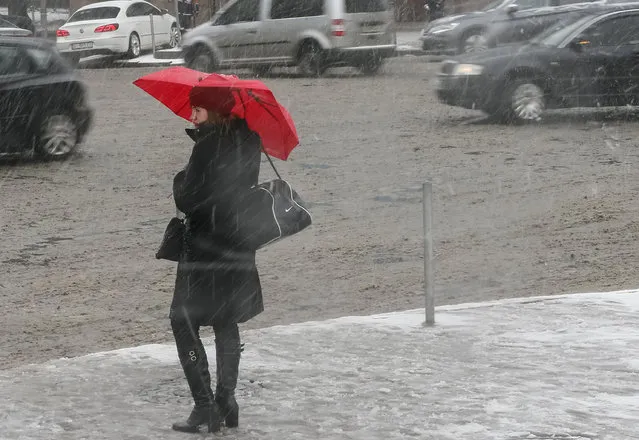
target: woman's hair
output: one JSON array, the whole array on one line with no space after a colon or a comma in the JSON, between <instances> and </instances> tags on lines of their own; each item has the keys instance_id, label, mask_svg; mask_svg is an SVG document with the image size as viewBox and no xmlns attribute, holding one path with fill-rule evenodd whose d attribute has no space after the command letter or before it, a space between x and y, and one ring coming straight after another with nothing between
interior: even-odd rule
<instances>
[{"instance_id":1,"label":"woman's hair","mask_svg":"<svg viewBox=\"0 0 639 440\"><path fill-rule=\"evenodd\" d=\"M229 115L223 115L211 110L207 110L208 116L206 123L209 124L229 124L232 120L237 119L235 115L227 114Z\"/></svg>"},{"instance_id":2,"label":"woman's hair","mask_svg":"<svg viewBox=\"0 0 639 440\"><path fill-rule=\"evenodd\" d=\"M190 105L198 107L205 108L209 113L213 112L224 117L230 116L235 103L235 99L231 91L223 88L219 89L194 87L189 94Z\"/></svg>"}]
</instances>

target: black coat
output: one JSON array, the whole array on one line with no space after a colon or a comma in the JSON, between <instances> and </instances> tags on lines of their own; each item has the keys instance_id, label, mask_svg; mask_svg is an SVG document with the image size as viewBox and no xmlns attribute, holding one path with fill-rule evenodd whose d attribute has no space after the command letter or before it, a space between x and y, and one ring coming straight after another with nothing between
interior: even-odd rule
<instances>
[{"instance_id":1,"label":"black coat","mask_svg":"<svg viewBox=\"0 0 639 440\"><path fill-rule=\"evenodd\" d=\"M178 264L176 281L170 317L186 316L190 319L197 319L200 324L209 325L215 322L245 322L263 311L263 302L260 282L255 262L255 251L242 247L233 235L240 210L238 203L244 193L258 183L261 154L259 136L248 128L244 120L233 120L229 125L207 125L186 132L196 141L186 168L174 177L173 192L176 207L186 215L186 246Z\"/></svg>"}]
</instances>

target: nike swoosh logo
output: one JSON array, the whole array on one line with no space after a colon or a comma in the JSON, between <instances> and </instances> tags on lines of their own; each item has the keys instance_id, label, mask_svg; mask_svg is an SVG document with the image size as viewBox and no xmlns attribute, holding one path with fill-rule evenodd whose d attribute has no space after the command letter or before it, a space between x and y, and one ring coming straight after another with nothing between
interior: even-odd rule
<instances>
[{"instance_id":1,"label":"nike swoosh logo","mask_svg":"<svg viewBox=\"0 0 639 440\"><path fill-rule=\"evenodd\" d=\"M290 207L284 211L287 213L293 208L292 206Z\"/></svg>"}]
</instances>

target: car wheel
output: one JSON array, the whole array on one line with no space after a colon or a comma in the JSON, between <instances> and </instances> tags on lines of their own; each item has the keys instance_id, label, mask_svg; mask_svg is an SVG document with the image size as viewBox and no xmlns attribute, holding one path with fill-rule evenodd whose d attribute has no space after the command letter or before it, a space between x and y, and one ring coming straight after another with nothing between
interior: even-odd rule
<instances>
[{"instance_id":1,"label":"car wheel","mask_svg":"<svg viewBox=\"0 0 639 440\"><path fill-rule=\"evenodd\" d=\"M173 24L171 28L170 33L169 47L172 48L179 46L180 40L180 33L178 30L177 25Z\"/></svg>"},{"instance_id":2,"label":"car wheel","mask_svg":"<svg viewBox=\"0 0 639 440\"><path fill-rule=\"evenodd\" d=\"M372 75L378 72L381 67L383 63L383 59L376 55L372 55L366 58L363 62L357 66L361 73L368 75Z\"/></svg>"},{"instance_id":3,"label":"car wheel","mask_svg":"<svg viewBox=\"0 0 639 440\"><path fill-rule=\"evenodd\" d=\"M68 157L75 149L78 143L79 135L78 126L72 117L67 114L57 114L48 116L42 121L38 142L38 149L40 154L46 158L51 159L60 159Z\"/></svg>"},{"instance_id":4,"label":"car wheel","mask_svg":"<svg viewBox=\"0 0 639 440\"><path fill-rule=\"evenodd\" d=\"M130 35L129 42L129 46L127 54L129 58L136 58L140 56L141 50L140 40L138 34L134 32Z\"/></svg>"},{"instance_id":5,"label":"car wheel","mask_svg":"<svg viewBox=\"0 0 639 440\"><path fill-rule=\"evenodd\" d=\"M191 68L191 69L206 73L211 73L215 70L216 66L215 58L208 48L201 45L197 45L186 58L187 67Z\"/></svg>"},{"instance_id":6,"label":"car wheel","mask_svg":"<svg viewBox=\"0 0 639 440\"><path fill-rule=\"evenodd\" d=\"M485 33L479 30L478 31L474 31L466 35L464 35L460 49L461 53L470 53L483 51L488 49L488 42Z\"/></svg>"},{"instance_id":7,"label":"car wheel","mask_svg":"<svg viewBox=\"0 0 639 440\"><path fill-rule=\"evenodd\" d=\"M300 51L300 55L298 59L298 70L303 76L312 77L320 77L325 72L326 68L323 58L324 58L321 47L316 43L308 43L303 46Z\"/></svg>"},{"instance_id":8,"label":"car wheel","mask_svg":"<svg viewBox=\"0 0 639 440\"><path fill-rule=\"evenodd\" d=\"M531 80L518 80L507 86L504 96L503 107L505 111L504 115L507 121L524 122L540 120L545 107L545 94L542 88Z\"/></svg>"}]
</instances>

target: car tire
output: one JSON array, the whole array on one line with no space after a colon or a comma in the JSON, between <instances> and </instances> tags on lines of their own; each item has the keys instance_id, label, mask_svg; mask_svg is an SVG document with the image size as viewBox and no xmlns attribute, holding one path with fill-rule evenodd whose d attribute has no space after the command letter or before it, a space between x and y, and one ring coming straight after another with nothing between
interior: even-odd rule
<instances>
[{"instance_id":1,"label":"car tire","mask_svg":"<svg viewBox=\"0 0 639 440\"><path fill-rule=\"evenodd\" d=\"M506 85L502 99L500 113L500 118L503 122L510 123L522 123L539 121L545 109L546 101L545 92L538 82L532 79L517 79Z\"/></svg>"},{"instance_id":2,"label":"car tire","mask_svg":"<svg viewBox=\"0 0 639 440\"><path fill-rule=\"evenodd\" d=\"M300 74L306 77L320 77L326 72L326 66L324 60L324 55L322 50L318 43L314 42L307 42L300 49L297 66Z\"/></svg>"},{"instance_id":3,"label":"car tire","mask_svg":"<svg viewBox=\"0 0 639 440\"><path fill-rule=\"evenodd\" d=\"M363 62L360 63L357 67L362 74L367 75L373 75L377 73L383 64L383 58L377 55L372 55L365 58Z\"/></svg>"},{"instance_id":4,"label":"car tire","mask_svg":"<svg viewBox=\"0 0 639 440\"><path fill-rule=\"evenodd\" d=\"M176 23L171 26L170 32L169 47L172 48L178 47L180 43L180 31L179 33Z\"/></svg>"},{"instance_id":5,"label":"car tire","mask_svg":"<svg viewBox=\"0 0 639 440\"><path fill-rule=\"evenodd\" d=\"M48 160L60 160L69 157L75 150L78 144L80 138L78 125L75 119L68 113L56 113L58 114L48 115L43 119L41 123L37 141L37 151L39 155Z\"/></svg>"},{"instance_id":6,"label":"car tire","mask_svg":"<svg viewBox=\"0 0 639 440\"><path fill-rule=\"evenodd\" d=\"M127 53L128 58L136 58L140 56L141 50L141 45L139 36L136 32L130 33L129 41L129 45Z\"/></svg>"},{"instance_id":7,"label":"car tire","mask_svg":"<svg viewBox=\"0 0 639 440\"><path fill-rule=\"evenodd\" d=\"M188 52L185 60L188 68L206 73L211 73L215 71L217 64L214 56L208 48L200 44L196 46Z\"/></svg>"},{"instance_id":8,"label":"car tire","mask_svg":"<svg viewBox=\"0 0 639 440\"><path fill-rule=\"evenodd\" d=\"M468 32L463 35L460 41L459 53L470 53L482 51L487 50L488 46L486 35L484 30L480 29L476 29Z\"/></svg>"}]
</instances>

